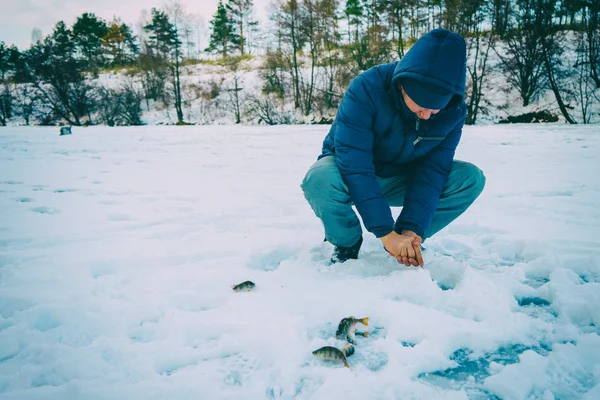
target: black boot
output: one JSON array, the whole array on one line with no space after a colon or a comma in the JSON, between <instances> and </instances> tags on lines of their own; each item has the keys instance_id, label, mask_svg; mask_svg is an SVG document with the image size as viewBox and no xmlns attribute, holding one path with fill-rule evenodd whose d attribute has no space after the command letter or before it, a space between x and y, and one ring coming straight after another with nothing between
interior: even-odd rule
<instances>
[{"instance_id":1,"label":"black boot","mask_svg":"<svg viewBox=\"0 0 600 400\"><path fill-rule=\"evenodd\" d=\"M332 257L330 261L331 264L338 263L342 263L350 259L358 259L359 251L363 241L362 235L355 244L350 247L335 246L334 252Z\"/></svg>"}]
</instances>

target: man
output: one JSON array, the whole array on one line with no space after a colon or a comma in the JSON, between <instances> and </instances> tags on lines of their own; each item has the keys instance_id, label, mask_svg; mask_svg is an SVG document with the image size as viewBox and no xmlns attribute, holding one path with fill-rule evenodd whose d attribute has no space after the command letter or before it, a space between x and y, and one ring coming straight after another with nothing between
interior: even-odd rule
<instances>
[{"instance_id":1,"label":"man","mask_svg":"<svg viewBox=\"0 0 600 400\"><path fill-rule=\"evenodd\" d=\"M367 230L379 238L389 254L405 265L423 266L420 244L443 228L465 211L480 194L485 184L485 178L481 170L469 163L453 160L466 118L464 98L466 78L466 44L461 36L444 29L434 29L420 38L400 61L376 66L358 75L350 84L339 106L335 120L323 143L322 152L305 176L301 186L306 199L324 225L325 239L335 246L332 263L357 258L363 240L360 222L352 207L354 203ZM390 207L403 207L400 217L394 222Z\"/></svg>"}]
</instances>

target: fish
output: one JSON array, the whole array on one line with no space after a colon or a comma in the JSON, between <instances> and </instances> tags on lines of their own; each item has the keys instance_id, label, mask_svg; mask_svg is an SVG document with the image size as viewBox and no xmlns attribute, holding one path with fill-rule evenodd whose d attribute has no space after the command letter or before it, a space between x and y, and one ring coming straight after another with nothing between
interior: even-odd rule
<instances>
[{"instance_id":1,"label":"fish","mask_svg":"<svg viewBox=\"0 0 600 400\"><path fill-rule=\"evenodd\" d=\"M325 346L321 348L312 352L312 354L318 358L329 361L333 361L342 362L346 368L350 368L350 367L347 361L345 353L339 349L335 347L329 346Z\"/></svg>"},{"instance_id":2,"label":"fish","mask_svg":"<svg viewBox=\"0 0 600 400\"><path fill-rule=\"evenodd\" d=\"M232 286L232 288L235 292L246 291L250 291L255 288L255 283L254 283L251 281L246 281L239 284Z\"/></svg>"},{"instance_id":3,"label":"fish","mask_svg":"<svg viewBox=\"0 0 600 400\"><path fill-rule=\"evenodd\" d=\"M368 327L368 322L369 318L365 317L360 319L356 319L352 316L341 319L336 332L336 338L342 340L347 340L351 329L352 329L355 324L360 323ZM351 342L349 343L356 344Z\"/></svg>"},{"instance_id":4,"label":"fish","mask_svg":"<svg viewBox=\"0 0 600 400\"><path fill-rule=\"evenodd\" d=\"M342 350L345 356L348 357L352 356L355 352L355 349L353 345L349 343L346 343L343 348Z\"/></svg>"},{"instance_id":5,"label":"fish","mask_svg":"<svg viewBox=\"0 0 600 400\"><path fill-rule=\"evenodd\" d=\"M347 342L353 345L356 345L355 337L356 335L364 337L368 337L369 333L369 332L358 331L355 329L350 329L350 330L347 335Z\"/></svg>"}]
</instances>

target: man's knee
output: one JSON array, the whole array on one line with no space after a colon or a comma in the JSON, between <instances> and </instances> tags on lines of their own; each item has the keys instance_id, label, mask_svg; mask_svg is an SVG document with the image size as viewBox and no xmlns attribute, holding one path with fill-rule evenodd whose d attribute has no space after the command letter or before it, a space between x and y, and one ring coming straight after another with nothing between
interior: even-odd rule
<instances>
[{"instance_id":1,"label":"man's knee","mask_svg":"<svg viewBox=\"0 0 600 400\"><path fill-rule=\"evenodd\" d=\"M333 157L326 157L316 162L309 170L306 174L301 184L301 187L307 200L314 198L331 198L333 193L341 191L343 192L345 185L337 166Z\"/></svg>"},{"instance_id":2,"label":"man's knee","mask_svg":"<svg viewBox=\"0 0 600 400\"><path fill-rule=\"evenodd\" d=\"M473 164L467 162L463 162L464 173L465 179L468 184L469 188L473 193L477 197L483 191L486 182L486 178L482 170Z\"/></svg>"},{"instance_id":3,"label":"man's knee","mask_svg":"<svg viewBox=\"0 0 600 400\"><path fill-rule=\"evenodd\" d=\"M454 168L455 167L460 176L459 180L463 186L473 194L475 198L482 192L484 188L486 183L486 179L485 175L482 170L473 164L464 161L460 161L456 160Z\"/></svg>"}]
</instances>

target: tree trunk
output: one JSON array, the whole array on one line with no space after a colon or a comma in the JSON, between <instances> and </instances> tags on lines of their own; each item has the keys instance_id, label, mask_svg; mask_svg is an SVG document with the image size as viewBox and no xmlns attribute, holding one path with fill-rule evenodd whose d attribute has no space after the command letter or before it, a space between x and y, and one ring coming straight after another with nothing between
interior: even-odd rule
<instances>
[{"instance_id":1,"label":"tree trunk","mask_svg":"<svg viewBox=\"0 0 600 400\"><path fill-rule=\"evenodd\" d=\"M556 82L554 75L553 67L552 67L548 52L548 44L544 38L542 44L543 58L544 62L548 76L549 81L560 109L567 122L571 124L578 124L570 115L562 99L559 88Z\"/></svg>"},{"instance_id":2,"label":"tree trunk","mask_svg":"<svg viewBox=\"0 0 600 400\"><path fill-rule=\"evenodd\" d=\"M291 27L290 25L291 32L291 37L293 57L293 66L294 96L294 105L296 109L301 107L300 101L299 78L299 70L297 57L298 45L296 38L296 18L297 4L296 0L291 0Z\"/></svg>"}]
</instances>

